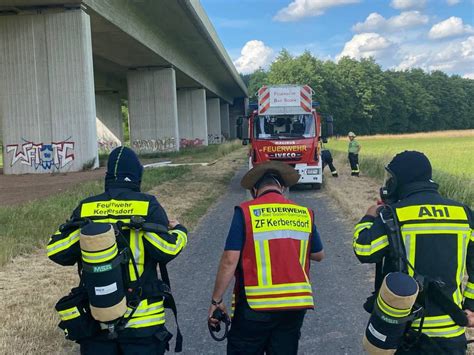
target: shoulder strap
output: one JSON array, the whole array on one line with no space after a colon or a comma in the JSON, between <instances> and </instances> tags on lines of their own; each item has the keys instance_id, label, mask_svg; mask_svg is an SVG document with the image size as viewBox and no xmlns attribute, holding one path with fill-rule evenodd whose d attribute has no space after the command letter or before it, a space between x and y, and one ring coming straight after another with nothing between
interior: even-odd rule
<instances>
[{"instance_id":1,"label":"shoulder strap","mask_svg":"<svg viewBox=\"0 0 474 355\"><path fill-rule=\"evenodd\" d=\"M392 257L396 262L396 270L400 272L408 273L408 267L410 266L407 258L404 244L402 238L395 211L393 207L389 205L385 205L380 212L380 216L383 223L387 232L390 253Z\"/></svg>"},{"instance_id":2,"label":"shoulder strap","mask_svg":"<svg viewBox=\"0 0 474 355\"><path fill-rule=\"evenodd\" d=\"M164 304L165 308L171 309L175 318L177 328L177 332L175 348L175 352L181 352L182 350L183 337L179 326L177 314L177 308L176 303L173 296L171 292L171 288L169 274L167 268L166 263L160 262L159 265L161 277L164 284L168 287L168 291L164 291Z\"/></svg>"}]
</instances>

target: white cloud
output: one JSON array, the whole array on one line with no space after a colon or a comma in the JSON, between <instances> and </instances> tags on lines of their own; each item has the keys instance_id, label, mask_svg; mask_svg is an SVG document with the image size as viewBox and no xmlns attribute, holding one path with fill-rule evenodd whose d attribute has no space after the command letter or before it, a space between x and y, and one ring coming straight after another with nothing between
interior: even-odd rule
<instances>
[{"instance_id":1,"label":"white cloud","mask_svg":"<svg viewBox=\"0 0 474 355\"><path fill-rule=\"evenodd\" d=\"M243 74L248 74L260 68L265 68L270 64L274 57L274 53L273 49L265 45L262 41L256 40L251 40L246 43L242 49L240 57L233 62L239 72Z\"/></svg>"},{"instance_id":2,"label":"white cloud","mask_svg":"<svg viewBox=\"0 0 474 355\"><path fill-rule=\"evenodd\" d=\"M393 43L378 33L368 33L363 33L354 35L352 39L346 43L343 50L336 58L338 60L343 57L347 56L358 59L363 58L371 57L378 58L385 56L393 45Z\"/></svg>"},{"instance_id":3,"label":"white cloud","mask_svg":"<svg viewBox=\"0 0 474 355\"><path fill-rule=\"evenodd\" d=\"M378 13L371 13L364 22L360 22L353 26L353 31L358 32L374 32L378 31L389 32L411 28L427 24L429 20L428 16L424 15L418 11L409 11L400 13L400 15L394 16L387 19Z\"/></svg>"},{"instance_id":4,"label":"white cloud","mask_svg":"<svg viewBox=\"0 0 474 355\"><path fill-rule=\"evenodd\" d=\"M456 39L447 44L443 43L434 43L426 45L412 46L402 46L401 51L403 55L402 60L395 68L399 70L403 70L415 67L419 67L429 71L440 70L452 74L463 74L468 77L473 74L472 69L474 65L474 36L471 36L466 39Z\"/></svg>"},{"instance_id":5,"label":"white cloud","mask_svg":"<svg viewBox=\"0 0 474 355\"><path fill-rule=\"evenodd\" d=\"M284 22L298 21L299 20L306 17L310 17L322 15L326 9L333 7L341 6L351 4L359 3L362 0L293 0L288 6L278 11L273 20Z\"/></svg>"},{"instance_id":6,"label":"white cloud","mask_svg":"<svg viewBox=\"0 0 474 355\"><path fill-rule=\"evenodd\" d=\"M461 18L453 16L445 20L434 25L429 32L428 36L432 39L441 39L450 37L459 36L465 34L474 33L474 29L472 26L464 24Z\"/></svg>"},{"instance_id":7,"label":"white cloud","mask_svg":"<svg viewBox=\"0 0 474 355\"><path fill-rule=\"evenodd\" d=\"M466 73L463 77L463 78L468 79L473 79L474 81L474 72L472 73Z\"/></svg>"},{"instance_id":8,"label":"white cloud","mask_svg":"<svg viewBox=\"0 0 474 355\"><path fill-rule=\"evenodd\" d=\"M458 4L462 1L460 0L446 0L446 1L449 6L453 6Z\"/></svg>"},{"instance_id":9,"label":"white cloud","mask_svg":"<svg viewBox=\"0 0 474 355\"><path fill-rule=\"evenodd\" d=\"M392 0L390 5L394 8L400 10L405 10L415 8L422 8L426 5L426 0Z\"/></svg>"}]
</instances>

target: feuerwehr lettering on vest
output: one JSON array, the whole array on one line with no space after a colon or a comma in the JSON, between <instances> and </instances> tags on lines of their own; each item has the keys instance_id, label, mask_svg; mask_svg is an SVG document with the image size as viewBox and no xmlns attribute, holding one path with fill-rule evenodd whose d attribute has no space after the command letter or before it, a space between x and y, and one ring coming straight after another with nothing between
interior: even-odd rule
<instances>
[{"instance_id":1,"label":"feuerwehr lettering on vest","mask_svg":"<svg viewBox=\"0 0 474 355\"><path fill-rule=\"evenodd\" d=\"M264 207L253 209L253 215L259 219L255 219L255 229L259 229L269 227L286 227L309 228L310 220L300 220L301 217L307 215L307 211L305 208L293 207L285 207L281 206L275 207Z\"/></svg>"},{"instance_id":2,"label":"feuerwehr lettering on vest","mask_svg":"<svg viewBox=\"0 0 474 355\"><path fill-rule=\"evenodd\" d=\"M121 202L112 201L108 202L97 202L94 211L94 215L129 215L133 212L133 208L132 203L128 202Z\"/></svg>"}]
</instances>

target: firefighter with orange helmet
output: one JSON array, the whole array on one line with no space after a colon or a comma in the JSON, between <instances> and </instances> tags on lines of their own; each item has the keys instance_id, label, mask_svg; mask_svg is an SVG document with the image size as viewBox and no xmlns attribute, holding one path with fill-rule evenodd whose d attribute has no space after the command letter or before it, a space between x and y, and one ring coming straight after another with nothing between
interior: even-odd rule
<instances>
[{"instance_id":1,"label":"firefighter with orange helmet","mask_svg":"<svg viewBox=\"0 0 474 355\"><path fill-rule=\"evenodd\" d=\"M310 260L321 261L324 256L321 240L315 225L313 211L286 199L283 195L284 189L298 183L299 175L293 167L281 162L271 161L254 166L243 178L240 185L250 191L254 199L244 202L236 208L218 271L209 311L209 326L217 326L219 322L215 315L216 310L227 313L222 297L235 275L234 297L233 302L234 312L231 329L228 336L227 354L297 354L299 335L306 311L314 308L311 284L309 280Z\"/></svg>"}]
</instances>

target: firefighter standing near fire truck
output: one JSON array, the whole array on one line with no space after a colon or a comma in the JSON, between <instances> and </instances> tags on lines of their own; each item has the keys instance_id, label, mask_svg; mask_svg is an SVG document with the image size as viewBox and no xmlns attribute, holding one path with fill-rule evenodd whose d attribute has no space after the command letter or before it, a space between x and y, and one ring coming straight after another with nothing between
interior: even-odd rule
<instances>
[{"instance_id":1,"label":"firefighter standing near fire truck","mask_svg":"<svg viewBox=\"0 0 474 355\"><path fill-rule=\"evenodd\" d=\"M209 324L214 327L220 322L212 316L217 309L226 312L222 297L235 274L235 283L233 305L235 309L232 325L228 337L227 354L283 354L288 355L297 353L301 327L307 310L314 308L311 284L309 280L310 260L321 261L324 256L321 240L315 225L313 213L310 209L295 204L283 196L284 189L298 183L299 175L290 165L280 162L272 161L257 165L244 176L241 182L242 187L250 191L254 199L243 203L236 208L218 271L209 311Z\"/></svg>"},{"instance_id":2,"label":"firefighter standing near fire truck","mask_svg":"<svg viewBox=\"0 0 474 355\"><path fill-rule=\"evenodd\" d=\"M351 176L356 176L358 177L360 173L359 166L359 153L361 149L361 147L360 143L356 140L356 136L354 132L349 132L348 135L349 140L348 151L348 157L351 169Z\"/></svg>"}]
</instances>

